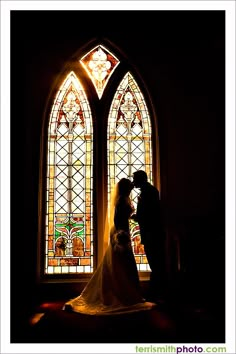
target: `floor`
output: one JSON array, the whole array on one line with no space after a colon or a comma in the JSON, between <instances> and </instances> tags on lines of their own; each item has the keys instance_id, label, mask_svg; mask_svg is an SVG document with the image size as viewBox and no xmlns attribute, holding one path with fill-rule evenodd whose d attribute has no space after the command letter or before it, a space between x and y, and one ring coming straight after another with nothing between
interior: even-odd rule
<instances>
[{"instance_id":1,"label":"floor","mask_svg":"<svg viewBox=\"0 0 236 354\"><path fill-rule=\"evenodd\" d=\"M179 292L176 288L174 292L165 302L158 302L156 308L148 311L143 311L138 313L109 316L98 316L84 315L76 313L70 313L62 310L62 306L69 299L56 299L40 303L29 312L25 319L18 323L14 338L14 343L116 343L224 343L225 339L225 326L223 306L217 306L217 299L216 297L204 304L186 291Z\"/></svg>"}]
</instances>

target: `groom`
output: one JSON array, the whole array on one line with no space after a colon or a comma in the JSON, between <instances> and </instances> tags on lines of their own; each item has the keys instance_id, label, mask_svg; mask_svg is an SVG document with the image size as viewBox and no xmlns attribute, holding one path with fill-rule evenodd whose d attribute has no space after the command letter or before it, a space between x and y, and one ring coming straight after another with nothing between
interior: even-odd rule
<instances>
[{"instance_id":1,"label":"groom","mask_svg":"<svg viewBox=\"0 0 236 354\"><path fill-rule=\"evenodd\" d=\"M159 193L158 189L149 183L146 172L141 170L140 170L133 173L133 186L136 188L140 188L141 192L138 198L136 214L133 215L133 219L138 222L140 229L141 239L147 258L151 270L149 286L149 291L147 295L147 300L157 300L164 295L166 278L165 275L165 240L161 217Z\"/></svg>"}]
</instances>

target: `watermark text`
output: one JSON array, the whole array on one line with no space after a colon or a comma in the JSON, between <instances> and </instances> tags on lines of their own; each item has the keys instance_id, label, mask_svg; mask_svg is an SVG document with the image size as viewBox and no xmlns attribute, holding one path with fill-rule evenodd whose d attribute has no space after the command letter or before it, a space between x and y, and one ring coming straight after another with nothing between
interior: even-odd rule
<instances>
[{"instance_id":1,"label":"watermark text","mask_svg":"<svg viewBox=\"0 0 236 354\"><path fill-rule=\"evenodd\" d=\"M188 353L217 353L215 354L222 353L227 353L226 348L227 347L221 346L204 346L206 347L194 345L190 346L184 346L186 345L178 346L171 345L157 346L150 345L148 346L140 346L136 345L135 350L136 353Z\"/></svg>"}]
</instances>

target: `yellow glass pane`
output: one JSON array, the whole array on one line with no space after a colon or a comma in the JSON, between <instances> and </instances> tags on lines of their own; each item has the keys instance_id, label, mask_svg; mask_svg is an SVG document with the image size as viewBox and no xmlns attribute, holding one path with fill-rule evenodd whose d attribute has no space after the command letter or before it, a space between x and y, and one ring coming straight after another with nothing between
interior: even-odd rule
<instances>
[{"instance_id":1,"label":"yellow glass pane","mask_svg":"<svg viewBox=\"0 0 236 354\"><path fill-rule=\"evenodd\" d=\"M85 266L87 266L91 264L91 262L90 258L81 258L80 261L80 265Z\"/></svg>"},{"instance_id":2,"label":"yellow glass pane","mask_svg":"<svg viewBox=\"0 0 236 354\"><path fill-rule=\"evenodd\" d=\"M48 259L48 265L51 266L57 266L58 264L58 260L56 259Z\"/></svg>"}]
</instances>

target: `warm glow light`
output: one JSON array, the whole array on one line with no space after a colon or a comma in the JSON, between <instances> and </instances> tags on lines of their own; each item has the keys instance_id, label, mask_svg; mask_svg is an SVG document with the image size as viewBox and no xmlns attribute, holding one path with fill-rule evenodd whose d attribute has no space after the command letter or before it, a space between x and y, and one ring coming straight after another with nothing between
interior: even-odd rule
<instances>
[{"instance_id":1,"label":"warm glow light","mask_svg":"<svg viewBox=\"0 0 236 354\"><path fill-rule=\"evenodd\" d=\"M40 320L45 314L46 313L37 313L35 314L31 317L29 321L31 325L33 325L37 324Z\"/></svg>"}]
</instances>

